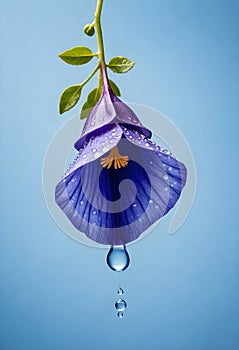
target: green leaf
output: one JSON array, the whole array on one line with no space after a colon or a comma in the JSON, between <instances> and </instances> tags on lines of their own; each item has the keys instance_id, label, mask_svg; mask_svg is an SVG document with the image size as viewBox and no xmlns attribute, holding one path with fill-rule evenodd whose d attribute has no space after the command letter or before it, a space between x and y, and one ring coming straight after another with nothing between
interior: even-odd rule
<instances>
[{"instance_id":1,"label":"green leaf","mask_svg":"<svg viewBox=\"0 0 239 350\"><path fill-rule=\"evenodd\" d=\"M61 95L59 106L59 110L60 114L62 114L67 111L74 107L77 103L79 99L81 94L82 86L80 85L77 85L66 88Z\"/></svg>"},{"instance_id":2,"label":"green leaf","mask_svg":"<svg viewBox=\"0 0 239 350\"><path fill-rule=\"evenodd\" d=\"M81 46L78 46L59 54L59 57L65 62L72 65L82 65L88 63L96 54L93 53L89 48Z\"/></svg>"},{"instance_id":3,"label":"green leaf","mask_svg":"<svg viewBox=\"0 0 239 350\"><path fill-rule=\"evenodd\" d=\"M121 96L120 90L116 84L111 80L109 78L109 83L111 88L113 92L116 96Z\"/></svg>"},{"instance_id":4,"label":"green leaf","mask_svg":"<svg viewBox=\"0 0 239 350\"><path fill-rule=\"evenodd\" d=\"M83 104L80 115L80 119L82 119L87 118L92 109L96 104L100 98L101 94L101 89L97 88L96 88L92 90L88 95L86 102Z\"/></svg>"},{"instance_id":5,"label":"green leaf","mask_svg":"<svg viewBox=\"0 0 239 350\"><path fill-rule=\"evenodd\" d=\"M125 73L132 69L135 64L134 62L127 58L122 56L119 56L112 58L109 62L107 66L114 72L117 73Z\"/></svg>"}]
</instances>

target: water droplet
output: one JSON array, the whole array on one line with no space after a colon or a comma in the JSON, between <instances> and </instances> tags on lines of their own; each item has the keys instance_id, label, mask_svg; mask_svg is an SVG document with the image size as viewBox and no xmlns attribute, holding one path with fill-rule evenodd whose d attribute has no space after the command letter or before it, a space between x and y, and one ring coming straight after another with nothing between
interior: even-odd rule
<instances>
[{"instance_id":1,"label":"water droplet","mask_svg":"<svg viewBox=\"0 0 239 350\"><path fill-rule=\"evenodd\" d=\"M87 155L85 154L81 157L86 158Z\"/></svg>"},{"instance_id":2,"label":"water droplet","mask_svg":"<svg viewBox=\"0 0 239 350\"><path fill-rule=\"evenodd\" d=\"M93 212L93 215L97 214L96 213L95 209Z\"/></svg>"},{"instance_id":3,"label":"water droplet","mask_svg":"<svg viewBox=\"0 0 239 350\"><path fill-rule=\"evenodd\" d=\"M95 153L96 151L96 149L94 147L92 151Z\"/></svg>"},{"instance_id":4,"label":"water droplet","mask_svg":"<svg viewBox=\"0 0 239 350\"><path fill-rule=\"evenodd\" d=\"M83 199L80 203L80 205L83 205L84 203Z\"/></svg>"},{"instance_id":5,"label":"water droplet","mask_svg":"<svg viewBox=\"0 0 239 350\"><path fill-rule=\"evenodd\" d=\"M167 192L168 191L168 187L164 187L164 191Z\"/></svg>"},{"instance_id":6,"label":"water droplet","mask_svg":"<svg viewBox=\"0 0 239 350\"><path fill-rule=\"evenodd\" d=\"M164 175L163 178L164 180L168 180L168 175Z\"/></svg>"},{"instance_id":7,"label":"water droplet","mask_svg":"<svg viewBox=\"0 0 239 350\"><path fill-rule=\"evenodd\" d=\"M123 311L122 313L121 311L117 313L117 316L120 318L124 317L123 316Z\"/></svg>"},{"instance_id":8,"label":"water droplet","mask_svg":"<svg viewBox=\"0 0 239 350\"><path fill-rule=\"evenodd\" d=\"M150 162L151 166L153 163L151 160Z\"/></svg>"},{"instance_id":9,"label":"water droplet","mask_svg":"<svg viewBox=\"0 0 239 350\"><path fill-rule=\"evenodd\" d=\"M151 200L150 198L149 203L152 204L153 202L152 198Z\"/></svg>"},{"instance_id":10,"label":"water droplet","mask_svg":"<svg viewBox=\"0 0 239 350\"><path fill-rule=\"evenodd\" d=\"M168 167L168 170L171 171L172 171L172 167Z\"/></svg>"},{"instance_id":11,"label":"water droplet","mask_svg":"<svg viewBox=\"0 0 239 350\"><path fill-rule=\"evenodd\" d=\"M108 265L112 270L120 272L120 271L124 271L129 265L130 261L129 255L126 249L126 246L122 245L120 246L112 246L108 252L106 260Z\"/></svg>"},{"instance_id":12,"label":"water droplet","mask_svg":"<svg viewBox=\"0 0 239 350\"><path fill-rule=\"evenodd\" d=\"M121 295L123 294L123 290L120 286L117 292L120 296Z\"/></svg>"},{"instance_id":13,"label":"water droplet","mask_svg":"<svg viewBox=\"0 0 239 350\"><path fill-rule=\"evenodd\" d=\"M149 143L144 144L148 147L149 145Z\"/></svg>"},{"instance_id":14,"label":"water droplet","mask_svg":"<svg viewBox=\"0 0 239 350\"><path fill-rule=\"evenodd\" d=\"M91 122L91 126L94 126L96 124L93 122Z\"/></svg>"},{"instance_id":15,"label":"water droplet","mask_svg":"<svg viewBox=\"0 0 239 350\"><path fill-rule=\"evenodd\" d=\"M121 299L118 299L115 304L115 308L119 311L124 311L127 307L127 302L126 304L125 300Z\"/></svg>"},{"instance_id":16,"label":"water droplet","mask_svg":"<svg viewBox=\"0 0 239 350\"><path fill-rule=\"evenodd\" d=\"M137 204L135 203L134 202L133 207L137 207Z\"/></svg>"}]
</instances>

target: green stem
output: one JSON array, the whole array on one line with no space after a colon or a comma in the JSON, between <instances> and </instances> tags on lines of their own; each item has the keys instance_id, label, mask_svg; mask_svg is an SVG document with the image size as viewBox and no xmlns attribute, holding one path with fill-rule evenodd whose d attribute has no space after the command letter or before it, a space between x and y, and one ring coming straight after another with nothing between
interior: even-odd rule
<instances>
[{"instance_id":1,"label":"green stem","mask_svg":"<svg viewBox=\"0 0 239 350\"><path fill-rule=\"evenodd\" d=\"M98 64L89 76L80 84L82 87L88 83L88 82L95 74L99 69L100 67L100 65Z\"/></svg>"},{"instance_id":2,"label":"green stem","mask_svg":"<svg viewBox=\"0 0 239 350\"><path fill-rule=\"evenodd\" d=\"M105 61L104 50L103 37L102 33L101 24L100 20L103 2L103 0L98 0L96 9L95 14L95 25L97 38L99 57L99 65L103 67L101 68L105 67Z\"/></svg>"}]
</instances>

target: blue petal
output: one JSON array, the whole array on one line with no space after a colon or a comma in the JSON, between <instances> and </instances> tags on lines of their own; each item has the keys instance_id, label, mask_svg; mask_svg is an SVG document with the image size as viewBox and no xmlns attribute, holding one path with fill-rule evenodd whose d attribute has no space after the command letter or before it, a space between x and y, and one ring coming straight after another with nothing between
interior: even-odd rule
<instances>
[{"instance_id":1,"label":"blue petal","mask_svg":"<svg viewBox=\"0 0 239 350\"><path fill-rule=\"evenodd\" d=\"M56 187L56 202L78 230L85 233L89 238L99 243L110 245L121 245L137 239L148 227L167 213L175 204L178 200L186 180L186 167L174 158L159 151L149 150L147 146L144 148L138 147L126 139L122 139L118 145L121 154L128 155L130 160L127 166L116 170L112 168L106 169L101 167L99 159L75 169L62 180Z\"/></svg>"}]
</instances>

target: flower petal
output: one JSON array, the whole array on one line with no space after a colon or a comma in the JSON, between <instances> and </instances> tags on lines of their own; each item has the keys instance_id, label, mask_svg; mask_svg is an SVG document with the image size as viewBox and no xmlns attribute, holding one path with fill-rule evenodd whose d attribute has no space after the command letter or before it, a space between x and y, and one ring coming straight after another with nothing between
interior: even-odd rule
<instances>
[{"instance_id":1,"label":"flower petal","mask_svg":"<svg viewBox=\"0 0 239 350\"><path fill-rule=\"evenodd\" d=\"M111 123L122 123L131 125L140 132L150 139L151 135L151 131L146 128L142 125L140 121L133 111L124 103L118 98L114 95L111 89L103 89L102 95L100 99L96 105L91 111L85 123L80 139L76 143L76 147L77 149L81 148L84 143L93 135L98 132L104 132L108 125L110 126Z\"/></svg>"},{"instance_id":2,"label":"flower petal","mask_svg":"<svg viewBox=\"0 0 239 350\"><path fill-rule=\"evenodd\" d=\"M97 159L117 145L122 135L122 130L119 126L115 124L111 124L104 133L97 134L91 137L89 141L85 143L81 149L79 149L79 154L75 160L70 166L68 170L65 175L66 177L78 168L84 165ZM78 149L78 145L74 146Z\"/></svg>"},{"instance_id":3,"label":"flower petal","mask_svg":"<svg viewBox=\"0 0 239 350\"><path fill-rule=\"evenodd\" d=\"M173 207L178 200L186 180L186 168L177 160L158 151L148 150L147 146L143 147L138 147L126 139L121 139L118 145L120 152L129 156L129 162L126 167L118 169L105 169L101 167L100 162L96 160L74 169L65 176L56 187L56 202L79 231L83 232L91 239L99 243L109 245L122 245L137 239L146 229L163 216Z\"/></svg>"}]
</instances>

